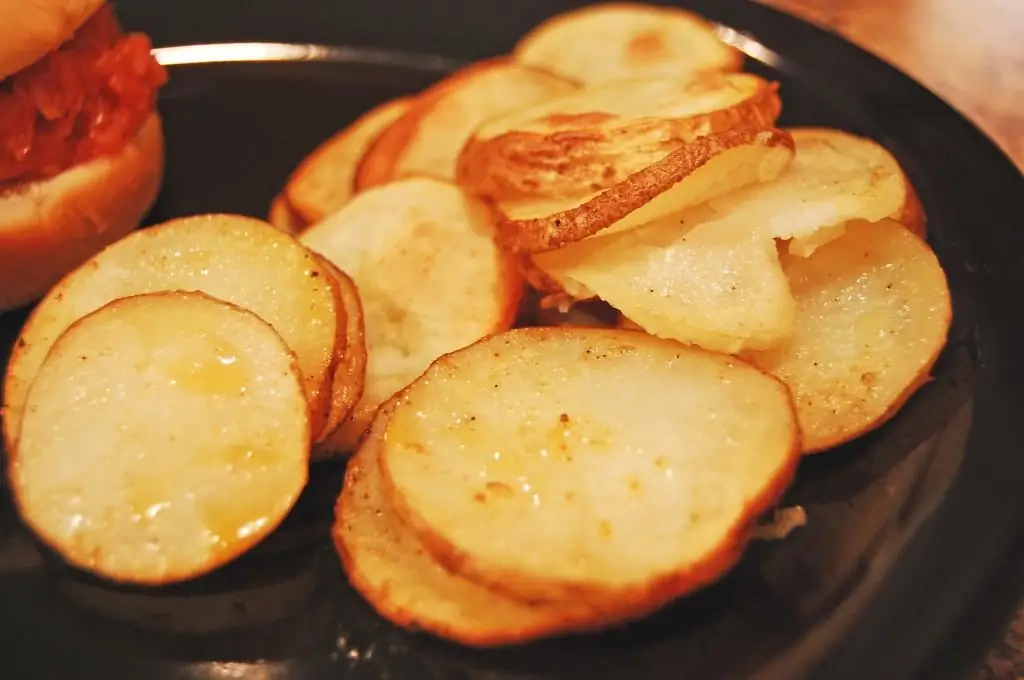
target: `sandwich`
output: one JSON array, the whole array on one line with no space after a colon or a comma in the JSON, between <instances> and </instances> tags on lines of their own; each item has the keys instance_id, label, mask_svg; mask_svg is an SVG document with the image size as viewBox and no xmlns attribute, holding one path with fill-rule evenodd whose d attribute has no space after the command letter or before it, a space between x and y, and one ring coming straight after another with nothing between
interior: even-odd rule
<instances>
[{"instance_id":1,"label":"sandwich","mask_svg":"<svg viewBox=\"0 0 1024 680\"><path fill-rule=\"evenodd\" d=\"M167 73L152 55L148 36L123 32L110 5L103 0L0 0L0 313L36 301L65 274L136 227L154 203L162 181L164 165L162 124L156 109L156 95L167 79Z\"/></svg>"}]
</instances>

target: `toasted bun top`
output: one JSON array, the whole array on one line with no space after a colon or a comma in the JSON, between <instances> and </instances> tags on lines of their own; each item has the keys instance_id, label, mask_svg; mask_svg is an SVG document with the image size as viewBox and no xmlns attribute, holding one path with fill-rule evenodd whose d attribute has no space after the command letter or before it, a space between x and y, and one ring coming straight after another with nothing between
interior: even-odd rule
<instances>
[{"instance_id":1,"label":"toasted bun top","mask_svg":"<svg viewBox=\"0 0 1024 680\"><path fill-rule=\"evenodd\" d=\"M77 29L83 25L90 16L104 4L105 0L0 0L0 80L27 67L71 38Z\"/></svg>"}]
</instances>

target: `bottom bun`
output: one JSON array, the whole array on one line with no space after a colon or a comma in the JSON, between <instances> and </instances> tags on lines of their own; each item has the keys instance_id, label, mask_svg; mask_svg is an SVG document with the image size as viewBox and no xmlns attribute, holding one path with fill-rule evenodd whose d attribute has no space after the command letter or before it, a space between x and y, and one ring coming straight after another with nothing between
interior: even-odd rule
<instances>
[{"instance_id":1,"label":"bottom bun","mask_svg":"<svg viewBox=\"0 0 1024 680\"><path fill-rule=\"evenodd\" d=\"M136 135L120 153L81 164L49 179L0 186L0 312L23 306L40 298L61 278L97 252L134 229L152 206L162 182L164 166L164 144L161 118L154 112Z\"/></svg>"}]
</instances>

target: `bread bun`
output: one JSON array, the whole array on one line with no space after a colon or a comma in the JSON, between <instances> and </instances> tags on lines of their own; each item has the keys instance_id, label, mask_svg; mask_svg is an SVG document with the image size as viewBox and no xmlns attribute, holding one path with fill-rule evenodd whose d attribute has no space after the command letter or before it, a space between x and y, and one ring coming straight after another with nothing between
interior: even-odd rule
<instances>
[{"instance_id":1,"label":"bread bun","mask_svg":"<svg viewBox=\"0 0 1024 680\"><path fill-rule=\"evenodd\" d=\"M27 67L71 38L76 31L104 4L106 0L50 0L31 2L23 0L0 0L0 80Z\"/></svg>"},{"instance_id":2,"label":"bread bun","mask_svg":"<svg viewBox=\"0 0 1024 680\"><path fill-rule=\"evenodd\" d=\"M162 181L164 165L164 144L161 118L154 112L131 141L116 155L96 159L44 180L0 185L0 313L21 306L39 298L62 277L97 252L134 229L153 204ZM6 28L4 11L13 0L0 0L0 25Z\"/></svg>"}]
</instances>

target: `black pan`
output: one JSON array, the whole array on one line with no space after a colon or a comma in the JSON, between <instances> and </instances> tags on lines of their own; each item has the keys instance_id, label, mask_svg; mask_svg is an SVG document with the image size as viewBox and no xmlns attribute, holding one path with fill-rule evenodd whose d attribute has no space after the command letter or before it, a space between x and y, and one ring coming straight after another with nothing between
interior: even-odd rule
<instances>
[{"instance_id":1,"label":"black pan","mask_svg":"<svg viewBox=\"0 0 1024 680\"><path fill-rule=\"evenodd\" d=\"M929 218L930 239L948 275L954 295L955 327L932 381L889 425L852 445L806 461L787 500L805 506L812 522L782 543L757 545L731 575L715 586L627 630L500 651L469 651L396 629L382 620L348 587L326 536L343 471L341 464L318 465L302 501L279 531L242 560L198 581L153 591L116 587L70 570L40 548L19 525L6 494L0 504L0 677L13 680L332 679L349 678L518 680L643 678L871 680L955 677L977 657L1015 604L1024 580L1024 456L1021 452L1024 321L1017 299L1024 286L1024 225L1016 206L1024 191L1022 175L994 144L949 106L901 73L831 34L744 0L704 0L689 5L732 30L728 35L751 56L751 69L782 82L785 125L832 125L877 139L894 152L914 182ZM318 142L378 101L422 88L460 62L505 52L519 35L548 15L580 3L549 0L493 3L469 0L124 0L115 3L125 25L147 31L159 46L239 41L333 45L332 49L281 48L269 62L238 46L196 52L162 50L173 76L161 100L169 146L166 186L149 223L194 212L227 211L262 216L293 165ZM16 313L0 318L5 351L25 316Z\"/></svg>"}]
</instances>

